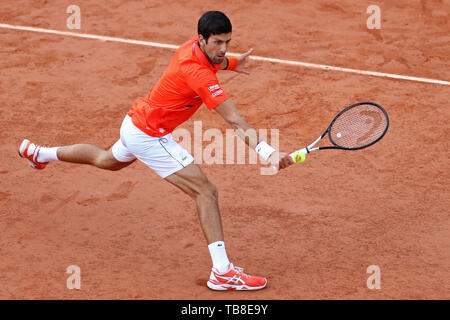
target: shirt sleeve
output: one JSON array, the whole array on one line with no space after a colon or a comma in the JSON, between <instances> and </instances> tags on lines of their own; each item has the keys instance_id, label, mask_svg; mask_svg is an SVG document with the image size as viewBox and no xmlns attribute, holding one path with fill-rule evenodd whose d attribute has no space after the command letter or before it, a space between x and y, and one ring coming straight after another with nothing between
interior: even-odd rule
<instances>
[{"instance_id":1,"label":"shirt sleeve","mask_svg":"<svg viewBox=\"0 0 450 320\"><path fill-rule=\"evenodd\" d=\"M191 69L185 73L187 85L198 94L209 110L211 110L229 98L221 87L217 78L216 74L211 70L205 67L205 68L200 67L200 68Z\"/></svg>"}]
</instances>

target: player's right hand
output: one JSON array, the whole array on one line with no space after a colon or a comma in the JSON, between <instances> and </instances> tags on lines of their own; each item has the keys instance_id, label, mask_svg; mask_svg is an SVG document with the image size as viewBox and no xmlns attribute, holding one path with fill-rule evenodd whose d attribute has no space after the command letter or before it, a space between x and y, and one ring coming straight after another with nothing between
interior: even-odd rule
<instances>
[{"instance_id":1,"label":"player's right hand","mask_svg":"<svg viewBox=\"0 0 450 320\"><path fill-rule=\"evenodd\" d=\"M236 68L233 70L236 72L245 74L249 75L250 73L247 69L247 63L249 59L249 57L252 53L253 52L253 48L238 57L237 58L238 62Z\"/></svg>"},{"instance_id":2,"label":"player's right hand","mask_svg":"<svg viewBox=\"0 0 450 320\"><path fill-rule=\"evenodd\" d=\"M271 166L277 169L277 170L286 168L295 163L289 154L289 153L274 151L271 155L268 160L270 162Z\"/></svg>"}]
</instances>

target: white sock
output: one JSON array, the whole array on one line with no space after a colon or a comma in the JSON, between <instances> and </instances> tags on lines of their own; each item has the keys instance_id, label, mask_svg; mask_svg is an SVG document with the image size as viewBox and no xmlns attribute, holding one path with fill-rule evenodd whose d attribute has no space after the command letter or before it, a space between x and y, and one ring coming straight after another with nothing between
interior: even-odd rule
<instances>
[{"instance_id":1,"label":"white sock","mask_svg":"<svg viewBox=\"0 0 450 320\"><path fill-rule=\"evenodd\" d=\"M228 271L228 269L230 262L227 256L225 248L225 245L223 241L218 241L208 245L213 264L213 267L217 269L220 273L224 273Z\"/></svg>"},{"instance_id":2,"label":"white sock","mask_svg":"<svg viewBox=\"0 0 450 320\"><path fill-rule=\"evenodd\" d=\"M57 149L58 151L59 147L50 147L52 148L45 147L41 147L39 151L39 154L37 158L37 161L41 163L47 162L55 160L58 160L57 153Z\"/></svg>"}]
</instances>

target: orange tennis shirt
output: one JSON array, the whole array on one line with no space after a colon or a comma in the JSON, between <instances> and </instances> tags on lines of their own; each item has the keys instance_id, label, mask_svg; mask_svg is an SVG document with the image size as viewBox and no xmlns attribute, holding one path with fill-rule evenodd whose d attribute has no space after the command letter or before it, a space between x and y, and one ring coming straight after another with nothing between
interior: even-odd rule
<instances>
[{"instance_id":1,"label":"orange tennis shirt","mask_svg":"<svg viewBox=\"0 0 450 320\"><path fill-rule=\"evenodd\" d=\"M175 128L190 118L204 102L210 111L228 98L218 81L216 74L221 64L212 64L198 46L198 37L194 37L177 49L168 67L151 92L144 98L140 97L135 102L127 114L131 117L134 125L144 132L151 136L158 137L163 136L174 131Z\"/></svg>"}]
</instances>

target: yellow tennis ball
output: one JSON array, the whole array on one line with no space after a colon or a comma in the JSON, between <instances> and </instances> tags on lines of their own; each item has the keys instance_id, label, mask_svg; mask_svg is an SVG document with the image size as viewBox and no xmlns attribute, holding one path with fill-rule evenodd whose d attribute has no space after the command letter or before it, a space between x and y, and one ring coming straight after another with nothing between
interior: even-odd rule
<instances>
[{"instance_id":1,"label":"yellow tennis ball","mask_svg":"<svg viewBox=\"0 0 450 320\"><path fill-rule=\"evenodd\" d=\"M298 164L304 162L306 158L306 154L302 152L298 151L296 151L293 156L293 158L294 162Z\"/></svg>"}]
</instances>

